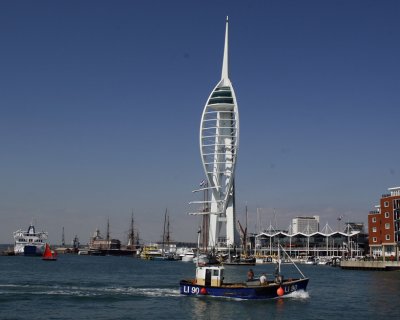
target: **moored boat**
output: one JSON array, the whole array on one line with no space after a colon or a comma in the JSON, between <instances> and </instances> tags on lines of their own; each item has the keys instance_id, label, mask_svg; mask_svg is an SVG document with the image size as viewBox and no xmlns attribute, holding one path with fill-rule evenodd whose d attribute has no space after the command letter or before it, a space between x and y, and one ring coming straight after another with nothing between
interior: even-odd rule
<instances>
[{"instance_id":1,"label":"moored boat","mask_svg":"<svg viewBox=\"0 0 400 320\"><path fill-rule=\"evenodd\" d=\"M158 258L158 257L162 257L162 250L158 248L159 247L155 244L151 244L143 246L141 253L139 254L140 258L148 260L154 260Z\"/></svg>"},{"instance_id":2,"label":"moored boat","mask_svg":"<svg viewBox=\"0 0 400 320\"><path fill-rule=\"evenodd\" d=\"M300 273L299 278L285 278L281 272L280 268L279 257L275 278L269 281L260 278L243 282L224 282L224 274L225 270L224 266L201 266L197 265L196 270L196 277L192 279L180 281L180 293L185 295L202 296L227 297L245 299L272 299L287 295L300 290L305 291L309 281L297 267L293 262L293 264Z\"/></svg>"},{"instance_id":3,"label":"moored boat","mask_svg":"<svg viewBox=\"0 0 400 320\"><path fill-rule=\"evenodd\" d=\"M43 231L39 232L36 232L34 225L31 223L27 230L18 230L13 233L14 239L14 251L15 255L37 256L41 256L44 252L46 241L48 237L48 233Z\"/></svg>"},{"instance_id":4,"label":"moored boat","mask_svg":"<svg viewBox=\"0 0 400 320\"><path fill-rule=\"evenodd\" d=\"M183 262L192 262L195 256L195 254L192 248L185 248L178 250L180 251L179 254L180 260Z\"/></svg>"},{"instance_id":5,"label":"moored boat","mask_svg":"<svg viewBox=\"0 0 400 320\"><path fill-rule=\"evenodd\" d=\"M277 262L275 258L271 256L264 256L258 255L260 256L256 256L256 260L255 263L258 264L273 264Z\"/></svg>"}]
</instances>

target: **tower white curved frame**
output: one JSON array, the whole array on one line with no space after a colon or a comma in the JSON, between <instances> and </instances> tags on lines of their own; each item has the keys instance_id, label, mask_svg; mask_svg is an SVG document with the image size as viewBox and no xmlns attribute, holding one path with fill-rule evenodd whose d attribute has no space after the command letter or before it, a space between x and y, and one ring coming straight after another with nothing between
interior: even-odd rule
<instances>
[{"instance_id":1,"label":"tower white curved frame","mask_svg":"<svg viewBox=\"0 0 400 320\"><path fill-rule=\"evenodd\" d=\"M235 201L234 182L236 161L239 144L239 116L236 97L232 84L229 78L228 67L228 19L227 17L222 72L221 79L211 93L204 108L201 120L200 131L200 149L203 166L208 181L208 185L212 192L211 203L209 231L209 246L214 247L218 244L222 226L226 224L226 245L231 246L237 243L238 235L235 226Z\"/></svg>"}]
</instances>

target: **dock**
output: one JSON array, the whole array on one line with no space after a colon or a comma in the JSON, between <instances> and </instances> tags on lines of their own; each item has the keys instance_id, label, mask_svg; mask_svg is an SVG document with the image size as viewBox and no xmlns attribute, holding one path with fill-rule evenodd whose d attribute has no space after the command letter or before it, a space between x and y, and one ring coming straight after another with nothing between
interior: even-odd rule
<instances>
[{"instance_id":1,"label":"dock","mask_svg":"<svg viewBox=\"0 0 400 320\"><path fill-rule=\"evenodd\" d=\"M340 266L342 269L361 270L366 270L385 271L389 271L400 270L400 261L360 261L344 260L346 261L341 261Z\"/></svg>"}]
</instances>

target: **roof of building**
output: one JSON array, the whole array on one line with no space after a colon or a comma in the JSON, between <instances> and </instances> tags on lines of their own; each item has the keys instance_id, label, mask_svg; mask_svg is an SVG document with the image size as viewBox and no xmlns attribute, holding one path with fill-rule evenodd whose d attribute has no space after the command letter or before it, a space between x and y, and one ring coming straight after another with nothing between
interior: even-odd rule
<instances>
[{"instance_id":1,"label":"roof of building","mask_svg":"<svg viewBox=\"0 0 400 320\"><path fill-rule=\"evenodd\" d=\"M301 236L305 237L322 236L326 237L339 236L344 236L348 237L348 236L352 237L353 236L362 233L359 231L351 231L350 233L346 233L337 231L331 233L315 232L308 234L307 234L300 232L289 234L285 232L281 232L269 233L263 232L255 236L258 237L262 236L273 237L277 237L275 236L282 237L292 237Z\"/></svg>"}]
</instances>

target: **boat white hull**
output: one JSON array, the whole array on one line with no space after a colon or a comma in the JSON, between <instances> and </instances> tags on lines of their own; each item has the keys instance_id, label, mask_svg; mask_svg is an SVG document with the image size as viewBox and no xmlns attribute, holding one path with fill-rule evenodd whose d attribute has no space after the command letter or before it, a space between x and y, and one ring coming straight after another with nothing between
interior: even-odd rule
<instances>
[{"instance_id":1,"label":"boat white hull","mask_svg":"<svg viewBox=\"0 0 400 320\"><path fill-rule=\"evenodd\" d=\"M43 255L45 247L45 244L43 243L39 243L41 244L15 244L14 249L14 254L17 255L34 255L39 256Z\"/></svg>"},{"instance_id":2,"label":"boat white hull","mask_svg":"<svg viewBox=\"0 0 400 320\"><path fill-rule=\"evenodd\" d=\"M183 256L181 260L184 262L193 262L194 256L192 255L186 255L184 256Z\"/></svg>"},{"instance_id":3,"label":"boat white hull","mask_svg":"<svg viewBox=\"0 0 400 320\"><path fill-rule=\"evenodd\" d=\"M274 263L273 264L277 263L276 259L269 257L257 257L255 261L256 264L270 264Z\"/></svg>"},{"instance_id":4,"label":"boat white hull","mask_svg":"<svg viewBox=\"0 0 400 320\"><path fill-rule=\"evenodd\" d=\"M204 265L209 263L209 257L208 259L207 255L201 255L198 257L194 257L192 261L197 264L202 264Z\"/></svg>"}]
</instances>

